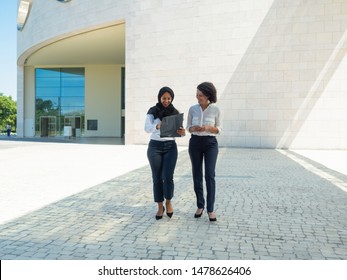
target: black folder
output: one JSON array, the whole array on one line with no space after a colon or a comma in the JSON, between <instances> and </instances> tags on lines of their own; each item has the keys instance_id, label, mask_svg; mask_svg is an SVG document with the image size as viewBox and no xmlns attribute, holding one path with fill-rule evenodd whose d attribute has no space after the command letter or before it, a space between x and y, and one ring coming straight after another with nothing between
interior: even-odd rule
<instances>
[{"instance_id":1,"label":"black folder","mask_svg":"<svg viewBox=\"0 0 347 280\"><path fill-rule=\"evenodd\" d=\"M179 130L180 127L183 127L183 113L178 114L169 116L163 118L160 127L160 137L182 137L175 131Z\"/></svg>"}]
</instances>

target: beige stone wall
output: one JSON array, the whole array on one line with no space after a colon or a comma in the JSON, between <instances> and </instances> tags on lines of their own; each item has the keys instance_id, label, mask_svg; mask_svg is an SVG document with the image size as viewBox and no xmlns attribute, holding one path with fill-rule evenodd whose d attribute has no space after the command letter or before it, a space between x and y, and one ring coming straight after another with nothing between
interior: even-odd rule
<instances>
[{"instance_id":1,"label":"beige stone wall","mask_svg":"<svg viewBox=\"0 0 347 280\"><path fill-rule=\"evenodd\" d=\"M40 43L58 39L66 34L124 19L126 28L126 130L125 135L127 144L146 144L149 137L143 130L145 115L149 107L155 104L158 90L165 85L172 87L176 94L174 104L180 111L187 113L189 106L195 103L196 86L202 81L211 81L217 86L219 100L218 104L224 112L224 133L218 138L222 146L277 148L290 148L347 149L347 63L345 58L346 50L347 2L342 0L258 0L240 1L219 0L215 1L201 0L160 0L113 1L74 0L64 5L57 1L35 0L26 28L26 32L19 33L19 56L24 57L27 50L37 47ZM178 140L179 144L186 145L190 136Z\"/></svg>"},{"instance_id":2,"label":"beige stone wall","mask_svg":"<svg viewBox=\"0 0 347 280\"><path fill-rule=\"evenodd\" d=\"M121 85L121 66L107 65L102 66L98 65L99 66L87 66L85 70L85 114L86 124L89 119L98 121L98 130L96 131L88 130L85 126L85 136L90 137L121 137L121 91L120 93Z\"/></svg>"},{"instance_id":3,"label":"beige stone wall","mask_svg":"<svg viewBox=\"0 0 347 280\"><path fill-rule=\"evenodd\" d=\"M220 137L221 145L241 147L347 149L347 97L346 62L345 58L346 50L347 2L327 0L315 1L291 1L214 1L212 6L210 1L161 1L162 5L142 6L127 24L127 85L128 107L132 108L130 124L127 128L128 142L143 143L143 135L136 132L141 130L146 110L156 100L155 95L162 85L172 86L176 93L175 105L186 113L190 104L195 103L195 88L198 83L206 80L214 82L219 92L219 105L224 113L224 133Z\"/></svg>"}]
</instances>

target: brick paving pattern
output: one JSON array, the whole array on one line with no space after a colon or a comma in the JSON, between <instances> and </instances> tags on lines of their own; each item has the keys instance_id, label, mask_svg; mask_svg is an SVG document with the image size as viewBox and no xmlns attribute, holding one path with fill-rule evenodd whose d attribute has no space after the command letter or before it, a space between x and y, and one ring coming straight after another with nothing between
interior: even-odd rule
<instances>
[{"instance_id":1,"label":"brick paving pattern","mask_svg":"<svg viewBox=\"0 0 347 280\"><path fill-rule=\"evenodd\" d=\"M180 152L175 175L175 196L173 200L174 214L170 220L165 214L162 220L155 220L156 207L152 197L152 186L150 170L148 165L122 175L0 225L0 259L7 260L17 259L54 260L86 259L140 260L145 259L158 260L226 260L230 259L261 260L271 259L300 260L312 259L316 260L339 259L347 260L347 194L330 182L310 172L278 151L269 149L248 149L220 148L216 174L217 190L215 210L218 221L214 223L209 222L206 212L199 220L193 217L196 210L189 157L186 150ZM347 176L325 169L340 180L347 183ZM325 167L316 164L317 169Z\"/></svg>"}]
</instances>

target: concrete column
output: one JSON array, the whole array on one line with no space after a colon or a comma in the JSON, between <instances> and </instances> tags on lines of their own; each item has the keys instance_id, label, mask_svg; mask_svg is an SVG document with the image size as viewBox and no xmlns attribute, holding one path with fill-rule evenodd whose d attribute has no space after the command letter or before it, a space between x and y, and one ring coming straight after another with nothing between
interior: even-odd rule
<instances>
[{"instance_id":1,"label":"concrete column","mask_svg":"<svg viewBox=\"0 0 347 280\"><path fill-rule=\"evenodd\" d=\"M22 66L17 66L17 136L20 137L24 137L24 87L24 67Z\"/></svg>"}]
</instances>

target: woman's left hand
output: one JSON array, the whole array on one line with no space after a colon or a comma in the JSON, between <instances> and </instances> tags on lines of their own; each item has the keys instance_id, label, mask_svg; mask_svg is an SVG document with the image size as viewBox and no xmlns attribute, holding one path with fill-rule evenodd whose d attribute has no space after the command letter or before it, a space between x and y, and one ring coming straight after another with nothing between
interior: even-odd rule
<instances>
[{"instance_id":1,"label":"woman's left hand","mask_svg":"<svg viewBox=\"0 0 347 280\"><path fill-rule=\"evenodd\" d=\"M210 133L217 134L218 132L218 128L217 128L213 126L212 126L204 125L206 126L202 126L200 132L204 132L203 131Z\"/></svg>"}]
</instances>

